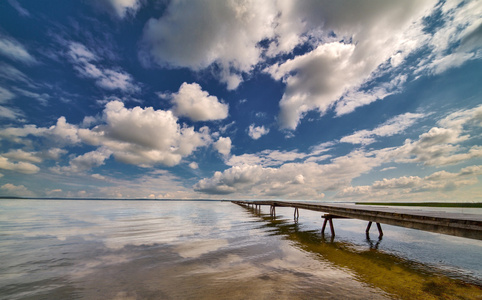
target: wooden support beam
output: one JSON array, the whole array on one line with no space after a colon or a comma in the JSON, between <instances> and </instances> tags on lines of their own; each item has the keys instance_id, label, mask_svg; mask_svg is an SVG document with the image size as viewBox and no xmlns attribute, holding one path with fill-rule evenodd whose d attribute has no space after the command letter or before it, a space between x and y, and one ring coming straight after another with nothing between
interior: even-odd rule
<instances>
[{"instance_id":1,"label":"wooden support beam","mask_svg":"<svg viewBox=\"0 0 482 300\"><path fill-rule=\"evenodd\" d=\"M379 238L381 238L383 236L383 232L381 226L381 224L377 222L376 223L379 234ZM366 234L369 235L369 231L371 227L372 223L372 221L369 221L369 222L366 229Z\"/></svg>"},{"instance_id":2,"label":"wooden support beam","mask_svg":"<svg viewBox=\"0 0 482 300\"><path fill-rule=\"evenodd\" d=\"M336 236L335 235L334 227L332 219L335 218L345 218L343 217L337 216L329 214L326 214L321 217L325 219L323 224L322 229L321 231L323 235L326 227L327 222L329 223L330 227L330 229L332 237Z\"/></svg>"},{"instance_id":3,"label":"wooden support beam","mask_svg":"<svg viewBox=\"0 0 482 300\"><path fill-rule=\"evenodd\" d=\"M377 222L376 224L379 232L379 237L381 238L383 235L383 230L382 232L381 224Z\"/></svg>"}]
</instances>

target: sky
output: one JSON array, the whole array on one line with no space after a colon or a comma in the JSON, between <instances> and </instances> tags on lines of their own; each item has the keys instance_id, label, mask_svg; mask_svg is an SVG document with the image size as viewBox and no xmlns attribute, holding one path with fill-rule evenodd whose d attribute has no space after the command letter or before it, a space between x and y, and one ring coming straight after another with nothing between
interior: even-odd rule
<instances>
[{"instance_id":1,"label":"sky","mask_svg":"<svg viewBox=\"0 0 482 300\"><path fill-rule=\"evenodd\" d=\"M187 199L278 199L352 202L357 201L482 201L482 1L455 1L411 0L402 1L246 0L139 0L29 1L7 0L0 2L0 196L44 197Z\"/></svg>"}]
</instances>

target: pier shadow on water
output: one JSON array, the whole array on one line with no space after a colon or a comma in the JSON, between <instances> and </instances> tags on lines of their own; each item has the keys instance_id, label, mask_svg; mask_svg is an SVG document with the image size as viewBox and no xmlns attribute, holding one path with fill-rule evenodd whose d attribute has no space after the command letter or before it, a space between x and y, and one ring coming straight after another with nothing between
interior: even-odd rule
<instances>
[{"instance_id":1,"label":"pier shadow on water","mask_svg":"<svg viewBox=\"0 0 482 300\"><path fill-rule=\"evenodd\" d=\"M321 230L302 230L297 219L285 219L267 214L252 208L246 208L252 213L263 220L263 228L268 228L272 235L281 236L285 239L291 241L293 246L312 254L321 260L326 261L341 269L352 272L359 281L371 286L382 290L395 298L406 299L482 299L482 284L478 282L453 278L442 271L428 265L413 261L379 250L379 247L384 241L375 234L371 236L367 234L365 241L367 246L361 247L328 234L322 234Z\"/></svg>"}]
</instances>

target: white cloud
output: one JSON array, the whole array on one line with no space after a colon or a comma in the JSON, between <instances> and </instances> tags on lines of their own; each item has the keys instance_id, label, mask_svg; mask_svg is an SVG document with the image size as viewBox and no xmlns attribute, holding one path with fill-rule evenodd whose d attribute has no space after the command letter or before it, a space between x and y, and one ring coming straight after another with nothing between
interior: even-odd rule
<instances>
[{"instance_id":1,"label":"white cloud","mask_svg":"<svg viewBox=\"0 0 482 300\"><path fill-rule=\"evenodd\" d=\"M37 62L34 57L30 55L30 54L24 46L13 38L5 36L0 36L0 54L1 54L13 60L19 61L28 64L33 64Z\"/></svg>"},{"instance_id":2,"label":"white cloud","mask_svg":"<svg viewBox=\"0 0 482 300\"><path fill-rule=\"evenodd\" d=\"M53 190L49 190L45 192L46 194L46 195L50 196L55 194L59 194L63 192L62 189L51 189Z\"/></svg>"},{"instance_id":3,"label":"white cloud","mask_svg":"<svg viewBox=\"0 0 482 300\"><path fill-rule=\"evenodd\" d=\"M5 194L9 196L28 197L33 197L36 196L23 185L19 185L17 186L13 184L9 183L2 185L0 188Z\"/></svg>"},{"instance_id":4,"label":"white cloud","mask_svg":"<svg viewBox=\"0 0 482 300\"><path fill-rule=\"evenodd\" d=\"M110 153L118 160L127 163L147 167L157 164L172 166L179 164L182 158L191 155L197 148L207 146L213 142L207 127L202 127L197 131L192 127L179 124L177 118L171 111L155 110L151 107L142 108L138 106L130 109L125 107L121 101L112 101L106 104L100 123L93 128L81 128L66 121L65 117L60 117L55 125L48 128L39 128L34 125L26 125L22 128L8 128L0 130L0 136L22 144L30 144L31 142L28 136L33 136L49 138L51 142L72 145L83 143L101 147L95 151L90 152L90 157L80 156L72 161L70 166L62 167L73 171L87 169L87 160L91 159L91 166L98 166L100 162L109 157ZM227 138L219 142L219 150L229 154L228 143L231 139ZM58 159L65 152L51 149L51 153L46 153L44 157L54 156ZM94 157L101 152L104 158L97 161Z\"/></svg>"},{"instance_id":5,"label":"white cloud","mask_svg":"<svg viewBox=\"0 0 482 300\"><path fill-rule=\"evenodd\" d=\"M41 157L38 156L38 153L34 152L27 152L20 149L16 149L18 150L12 150L7 153L2 154L2 156L11 159L18 161L24 161L34 163L39 163L43 161Z\"/></svg>"},{"instance_id":6,"label":"white cloud","mask_svg":"<svg viewBox=\"0 0 482 300\"><path fill-rule=\"evenodd\" d=\"M464 187L474 185L478 183L477 176L482 175L482 166L475 165L463 168L457 173L453 173L445 171L439 171L425 177L413 176L404 176L396 178L386 179L375 181L372 185L358 186L350 186L345 188L338 193L336 197L343 198L353 198L358 200L369 200L374 198L378 198L382 196L389 196L392 200L410 199L410 201L425 200L440 200L440 194L448 193L456 191ZM438 194L433 198L435 192Z\"/></svg>"},{"instance_id":7,"label":"white cloud","mask_svg":"<svg viewBox=\"0 0 482 300\"><path fill-rule=\"evenodd\" d=\"M3 156L4 155L0 155L0 169L10 170L13 171L25 174L33 174L39 172L40 168L35 165L31 163L22 161L15 163L16 162L11 162L8 158Z\"/></svg>"},{"instance_id":8,"label":"white cloud","mask_svg":"<svg viewBox=\"0 0 482 300\"><path fill-rule=\"evenodd\" d=\"M179 116L186 116L194 121L205 121L225 119L228 115L229 105L220 102L216 96L210 96L207 92L202 90L200 85L196 83L189 84L184 82L180 87L178 92L171 95L171 100L174 105L174 113Z\"/></svg>"},{"instance_id":9,"label":"white cloud","mask_svg":"<svg viewBox=\"0 0 482 300\"><path fill-rule=\"evenodd\" d=\"M44 105L44 106L48 104L48 102L51 97L47 93L43 93L41 94L18 88L13 89L19 94L24 96L27 97L32 98L38 101L39 101L40 104Z\"/></svg>"},{"instance_id":10,"label":"white cloud","mask_svg":"<svg viewBox=\"0 0 482 300\"><path fill-rule=\"evenodd\" d=\"M78 129L79 135L83 142L93 145L103 146L113 152L114 157L122 162L144 166L149 166L160 163L169 166L177 165L183 157L188 156L199 147L209 145L211 141L208 128L203 126L199 131L195 131L193 127L180 126L177 119L171 111L155 110L151 107L144 108L136 107L131 109L125 108L123 103L119 101L111 101L105 107L103 119L105 123L98 125L92 129Z\"/></svg>"},{"instance_id":11,"label":"white cloud","mask_svg":"<svg viewBox=\"0 0 482 300\"><path fill-rule=\"evenodd\" d=\"M185 67L195 70L205 69L214 64L223 82L227 83L229 89L235 88L243 79L241 75L248 74L268 57L276 57L282 59L265 69L274 79L285 81L286 89L280 103L279 121L282 128L294 129L307 112L317 110L321 115L333 108L337 115L347 114L362 106L401 91L406 80L412 75L427 70L438 73L460 65L469 60L480 58L480 44L479 31L481 6L477 1L467 2L456 5L449 3L438 3L434 0L394 2L390 1L373 1L354 4L350 1L288 1L263 1L262 5L254 1L236 2L227 1L223 2L200 1L193 4L181 1L170 3L165 14L160 19L152 19L145 25L143 40L144 50L140 52L141 60L148 63L151 59L161 66ZM433 53L418 62L418 71L403 65L413 51L430 48ZM425 17L436 13L440 7L444 23L432 34L427 31ZM284 62L281 54L291 53L298 46L306 46L314 49Z\"/></svg>"},{"instance_id":12,"label":"white cloud","mask_svg":"<svg viewBox=\"0 0 482 300\"><path fill-rule=\"evenodd\" d=\"M279 118L282 128L294 129L307 111L316 110L323 114L345 95L345 102L338 107L338 114L352 111L355 107L368 104L391 93L388 87L375 88L363 97L354 97L349 94L359 96L362 84L376 78L379 66L397 54L400 63L400 57L416 48L423 36L421 32L421 18L435 5L435 1L413 1L401 3L381 1L360 3L356 5L342 1L333 2L327 1L308 1L301 4L284 5L280 21L292 25L283 27L288 35L295 36L304 33L313 38L314 50L282 63L274 65L266 69L275 79L283 79L286 84L286 90L280 102L281 111ZM414 45L412 40L417 41Z\"/></svg>"},{"instance_id":13,"label":"white cloud","mask_svg":"<svg viewBox=\"0 0 482 300\"><path fill-rule=\"evenodd\" d=\"M16 68L8 64L4 63L0 63L0 78L13 81L19 81L24 83L31 84L30 79L22 72Z\"/></svg>"},{"instance_id":14,"label":"white cloud","mask_svg":"<svg viewBox=\"0 0 482 300\"><path fill-rule=\"evenodd\" d=\"M91 177L99 180L106 180L106 177L103 176L99 174L92 174Z\"/></svg>"},{"instance_id":15,"label":"white cloud","mask_svg":"<svg viewBox=\"0 0 482 300\"><path fill-rule=\"evenodd\" d=\"M480 32L480 28L482 24L480 17L482 13L482 5L476 1L459 2L451 1L443 4L441 8L443 12L443 17L444 25L435 32L429 42L429 46L432 48L432 52L426 60L426 63L421 66L418 71L427 69L435 74L439 74L451 68L457 67L468 61L481 58L480 48L482 44Z\"/></svg>"},{"instance_id":16,"label":"white cloud","mask_svg":"<svg viewBox=\"0 0 482 300\"><path fill-rule=\"evenodd\" d=\"M57 160L63 155L67 154L68 152L67 150L58 148L52 148L48 150L43 152L42 154L45 158L53 160Z\"/></svg>"},{"instance_id":17,"label":"white cloud","mask_svg":"<svg viewBox=\"0 0 482 300\"><path fill-rule=\"evenodd\" d=\"M41 135L49 129L40 127L40 128L35 125L24 125L24 127L19 128L13 127L9 127L4 129L0 129L0 136L7 139L11 140L17 143L26 143L22 139L30 135L36 136L40 136Z\"/></svg>"},{"instance_id":18,"label":"white cloud","mask_svg":"<svg viewBox=\"0 0 482 300\"><path fill-rule=\"evenodd\" d=\"M468 149L459 145L461 143L470 139L470 135L464 131L464 127L469 125L482 126L482 105L471 109L456 111L438 122L441 127L434 127L419 136L419 139L414 141L407 139L403 145L393 151L392 155L400 162L421 162L427 165L439 166L457 163L478 157L482 157L482 146L473 146Z\"/></svg>"},{"instance_id":19,"label":"white cloud","mask_svg":"<svg viewBox=\"0 0 482 300\"><path fill-rule=\"evenodd\" d=\"M251 138L256 140L260 138L260 137L269 133L269 129L267 129L263 126L257 126L256 128L254 124L251 124L248 129L248 134Z\"/></svg>"},{"instance_id":20,"label":"white cloud","mask_svg":"<svg viewBox=\"0 0 482 300\"><path fill-rule=\"evenodd\" d=\"M76 144L80 142L78 135L78 126L70 124L66 121L65 117L60 117L55 124L48 128L38 127L35 125L24 125L24 127L17 128L15 127L11 127L0 130L0 136L18 143L27 145L31 144L31 140L27 137L31 136L44 137L50 138L52 142L56 143L65 144Z\"/></svg>"},{"instance_id":21,"label":"white cloud","mask_svg":"<svg viewBox=\"0 0 482 300\"><path fill-rule=\"evenodd\" d=\"M20 111L16 109L4 107L5 106L0 106L0 118L2 118L14 120L19 121L23 121L24 114Z\"/></svg>"},{"instance_id":22,"label":"white cloud","mask_svg":"<svg viewBox=\"0 0 482 300\"><path fill-rule=\"evenodd\" d=\"M285 163L277 167L266 167L255 164L237 164L222 172L217 172L210 178L205 178L199 181L193 188L198 191L209 194L230 194L241 197L267 197L313 199L320 199L324 197L324 191L337 189L348 184L353 179L383 163L385 158L381 151L366 152L360 151L354 151L345 156L334 158L329 163L323 164L307 161L296 163ZM297 153L284 153L292 158ZM304 157L311 157L309 154Z\"/></svg>"},{"instance_id":23,"label":"white cloud","mask_svg":"<svg viewBox=\"0 0 482 300\"><path fill-rule=\"evenodd\" d=\"M417 120L424 117L426 115L422 114L407 113L394 117L389 120L383 124L372 130L364 130L358 131L351 135L341 138L339 142L367 145L372 143L376 141L375 137L379 136L380 137L390 136L404 132L408 128L414 124Z\"/></svg>"},{"instance_id":24,"label":"white cloud","mask_svg":"<svg viewBox=\"0 0 482 300\"><path fill-rule=\"evenodd\" d=\"M83 172L99 166L103 165L106 159L110 157L113 152L108 149L102 147L94 151L88 152L82 155L80 155L70 160L69 166L59 167L55 167L51 170L58 172L70 172L74 173Z\"/></svg>"},{"instance_id":25,"label":"white cloud","mask_svg":"<svg viewBox=\"0 0 482 300\"><path fill-rule=\"evenodd\" d=\"M228 156L229 155L231 151L232 143L231 139L228 137L220 137L214 144L214 148L221 154L224 156Z\"/></svg>"},{"instance_id":26,"label":"white cloud","mask_svg":"<svg viewBox=\"0 0 482 300\"><path fill-rule=\"evenodd\" d=\"M233 154L226 163L226 164L230 166L253 165L259 165L263 167L267 167L280 166L286 163L299 161L312 162L320 162L332 157L325 153L330 150L334 143L325 143L313 147L309 153L300 153L296 150L292 151L266 150L251 154L248 153L237 156Z\"/></svg>"},{"instance_id":27,"label":"white cloud","mask_svg":"<svg viewBox=\"0 0 482 300\"><path fill-rule=\"evenodd\" d=\"M289 60L275 64L265 69L276 80L282 79L286 84L286 89L280 103L281 110L279 120L282 128L294 129L308 111L317 110L322 116L328 109L334 109L337 115L348 114L357 108L401 91L408 76L426 70L438 74L450 68L461 66L465 61L481 58L480 20L482 6L476 1L461 3L455 6L430 0L426 1L395 2L377 1L354 4L343 1L306 1L301 4L296 2L285 1L278 5L281 12L276 29L277 33L277 40L271 44L273 55L289 52L295 46L307 40L302 37L308 37L313 50ZM418 71L403 65L409 54L426 47L433 51L429 56L418 62ZM443 13L439 18L444 21L434 34L428 33L423 17L435 13L439 7ZM383 75L390 75L390 81L385 82L381 79Z\"/></svg>"},{"instance_id":28,"label":"white cloud","mask_svg":"<svg viewBox=\"0 0 482 300\"><path fill-rule=\"evenodd\" d=\"M69 45L69 49L68 54L75 68L79 73L81 75L87 78L91 78L96 80L96 84L100 87L107 90L119 90L132 93L139 91L139 86L134 81L132 76L119 68L115 69L101 67L93 64L92 62L96 62L100 61L100 58L82 44L75 42L71 42Z\"/></svg>"},{"instance_id":29,"label":"white cloud","mask_svg":"<svg viewBox=\"0 0 482 300\"><path fill-rule=\"evenodd\" d=\"M15 97L15 94L14 94L7 89L0 87L0 103L5 103L7 102Z\"/></svg>"},{"instance_id":30,"label":"white cloud","mask_svg":"<svg viewBox=\"0 0 482 300\"><path fill-rule=\"evenodd\" d=\"M188 166L192 169L198 169L199 167L197 163L195 162L191 162Z\"/></svg>"},{"instance_id":31,"label":"white cloud","mask_svg":"<svg viewBox=\"0 0 482 300\"><path fill-rule=\"evenodd\" d=\"M213 64L217 65L220 69L219 75L222 81L227 84L228 89L235 89L242 80L241 74L250 72L259 61L263 50L257 44L264 39L274 37L274 22L277 12L273 1L209 1L176 1L170 2L165 14L158 19L150 19L145 26L144 30L143 39L145 50L140 52L141 60L146 61L152 60L161 66L186 67L196 70L202 70Z\"/></svg>"},{"instance_id":32,"label":"white cloud","mask_svg":"<svg viewBox=\"0 0 482 300\"><path fill-rule=\"evenodd\" d=\"M60 137L60 140L65 142L74 144L80 142L78 135L78 127L74 125L67 123L66 119L62 116L63 117L58 118L56 125L52 125L47 131L40 130L48 136L50 136L54 139L58 140Z\"/></svg>"},{"instance_id":33,"label":"white cloud","mask_svg":"<svg viewBox=\"0 0 482 300\"><path fill-rule=\"evenodd\" d=\"M395 163L421 163L438 166L466 162L473 158L482 157L482 146L463 147L459 144L468 141L471 137L466 131L479 129L472 126L482 126L482 105L475 108L453 112L438 122L441 127L435 127L420 135L419 139L414 141L408 140L399 147L392 147L375 150L357 149L345 155L332 158L327 152L334 144L328 143L312 148L310 153L299 153L295 151L282 152L274 150L266 150L258 153L233 156L225 163L232 167L222 172L215 172L212 177L200 180L193 188L197 191L208 194L229 194L233 197L254 197L300 198L307 199L322 198L327 191L336 191L345 197L371 192L377 187L377 192L372 194L382 197L386 193L382 187L418 186L418 188L432 189L468 186L474 184L474 178L469 176L480 171L479 166L461 170L459 177L445 176L447 182L430 185L427 181L446 173L436 173L424 179L416 176L405 176L398 180L381 181L371 186L350 187L352 180L384 164ZM393 118L371 131L366 131L365 137L388 136L399 133L413 124L423 114L405 114ZM450 178L456 178L454 182L450 183ZM426 185L421 185L419 181L423 181ZM364 141L360 137L357 142Z\"/></svg>"},{"instance_id":34,"label":"white cloud","mask_svg":"<svg viewBox=\"0 0 482 300\"><path fill-rule=\"evenodd\" d=\"M105 0L106 3L110 4L110 5L114 12L118 17L122 19L128 15L133 15L138 11L141 6L141 1L139 0Z\"/></svg>"},{"instance_id":35,"label":"white cloud","mask_svg":"<svg viewBox=\"0 0 482 300\"><path fill-rule=\"evenodd\" d=\"M336 115L338 116L350 113L354 111L358 107L366 105L378 100L381 100L390 95L400 92L407 78L405 74L397 76L389 82L379 84L370 90L361 90L356 87L351 89L346 92L340 100L336 102L335 109Z\"/></svg>"}]
</instances>

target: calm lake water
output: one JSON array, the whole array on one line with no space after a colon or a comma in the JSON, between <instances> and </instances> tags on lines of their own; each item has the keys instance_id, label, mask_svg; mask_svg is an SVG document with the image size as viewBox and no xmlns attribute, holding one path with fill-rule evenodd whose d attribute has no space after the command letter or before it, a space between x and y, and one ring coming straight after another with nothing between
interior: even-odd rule
<instances>
[{"instance_id":1,"label":"calm lake water","mask_svg":"<svg viewBox=\"0 0 482 300\"><path fill-rule=\"evenodd\" d=\"M228 202L192 201L94 201L72 200L0 200L0 299L482 299L482 242L478 241L383 225L384 237L379 241L374 227L371 239L365 236L366 222L354 220L334 220L336 235L335 239L319 234L323 221L319 212L301 210L298 223L293 222L293 209L278 208L276 218L271 218L268 206L259 213ZM463 212L480 213L476 208Z\"/></svg>"}]
</instances>

